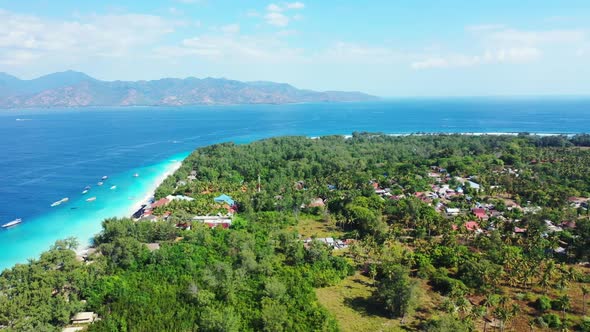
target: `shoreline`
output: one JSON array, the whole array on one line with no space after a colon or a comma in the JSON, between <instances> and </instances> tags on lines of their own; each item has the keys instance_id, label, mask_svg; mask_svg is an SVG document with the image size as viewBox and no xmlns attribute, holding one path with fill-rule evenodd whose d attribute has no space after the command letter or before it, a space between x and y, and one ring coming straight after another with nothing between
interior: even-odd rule
<instances>
[{"instance_id":1,"label":"shoreline","mask_svg":"<svg viewBox=\"0 0 590 332\"><path fill-rule=\"evenodd\" d=\"M150 200L154 195L156 189L162 184L165 179L176 172L180 168L185 157L181 158L174 156L164 161L171 163L164 170L148 187L144 195L139 195L136 197L128 197L129 200L133 202L124 212L112 215L113 217L120 218L129 218L145 204L148 204ZM460 132L455 133L435 132L416 132L412 133L380 133L383 135L395 137L416 136L460 135L471 136L518 136L520 132ZM98 233L94 233L84 237L90 241L81 241L80 245L74 250L78 256L86 255L88 250L93 247L92 240ZM542 137L545 136L555 136L564 135L570 137L577 134L549 133L526 133L530 135ZM304 136L313 139L319 139L324 136L341 136L347 139L351 138L353 134L323 134L319 136ZM279 137L285 135L275 135L274 137ZM258 140L254 139L245 144Z\"/></svg>"},{"instance_id":2,"label":"shoreline","mask_svg":"<svg viewBox=\"0 0 590 332\"><path fill-rule=\"evenodd\" d=\"M119 216L123 218L130 217L139 209L140 209L143 204L147 204L154 195L157 188L164 182L166 178L175 173L182 165L182 161L174 161L173 164L168 167L153 183L150 187L145 195L141 199L136 201L130 208L124 216Z\"/></svg>"},{"instance_id":3,"label":"shoreline","mask_svg":"<svg viewBox=\"0 0 590 332\"><path fill-rule=\"evenodd\" d=\"M381 135L395 137L418 136L451 136L455 135L466 136L517 136L521 134L526 134L532 136L537 136L541 137L548 136L565 136L570 138L576 135L583 135L587 134L586 132L574 133L554 133L532 132L422 132L400 133L391 133L367 132L368 134ZM347 139L352 138L353 134L326 134L318 136L306 136L307 138L314 139L319 139L326 136L341 136ZM285 136L287 135L270 136L270 138Z\"/></svg>"},{"instance_id":4,"label":"shoreline","mask_svg":"<svg viewBox=\"0 0 590 332\"><path fill-rule=\"evenodd\" d=\"M170 161L173 163L167 167L152 183L148 189L145 195L140 199L135 201L131 207L124 213L114 216L117 218L129 218L144 204L148 204L154 195L157 188L164 182L166 178L175 173L182 165L183 160L177 160L175 159ZM81 244L74 250L77 256L82 256L87 255L89 250L95 246L92 243L88 242L89 243ZM93 234L89 237L91 241L97 234Z\"/></svg>"}]
</instances>

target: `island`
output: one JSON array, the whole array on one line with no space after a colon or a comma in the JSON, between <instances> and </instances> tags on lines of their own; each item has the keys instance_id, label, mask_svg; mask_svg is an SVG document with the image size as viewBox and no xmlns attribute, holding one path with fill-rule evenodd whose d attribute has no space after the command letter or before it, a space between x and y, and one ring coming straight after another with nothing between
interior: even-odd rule
<instances>
[{"instance_id":1,"label":"island","mask_svg":"<svg viewBox=\"0 0 590 332\"><path fill-rule=\"evenodd\" d=\"M38 108L108 106L172 106L205 105L264 104L274 104L332 102L355 102L380 100L377 97L358 92L325 91L321 92L299 89L288 84L263 81L245 82L220 78L208 78L200 79L193 77L183 79L169 78L147 81L102 81L80 72L67 71L51 74L30 80L22 80L5 73L0 73L0 108Z\"/></svg>"},{"instance_id":2,"label":"island","mask_svg":"<svg viewBox=\"0 0 590 332\"><path fill-rule=\"evenodd\" d=\"M350 136L302 137L277 137L242 145L223 143L197 149L157 188L154 199L129 218L105 220L92 248L79 253L75 238L59 241L39 258L7 269L0 276L0 330L179 331L546 331L561 329L590 331L587 308L590 285L590 207L590 135L561 136L513 135L418 135L394 136L375 133L354 133Z\"/></svg>"}]
</instances>

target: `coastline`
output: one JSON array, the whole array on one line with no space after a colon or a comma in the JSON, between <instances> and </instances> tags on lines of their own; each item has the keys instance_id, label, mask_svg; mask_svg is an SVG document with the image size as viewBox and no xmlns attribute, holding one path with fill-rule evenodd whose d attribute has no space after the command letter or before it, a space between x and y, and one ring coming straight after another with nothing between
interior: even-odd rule
<instances>
[{"instance_id":1,"label":"coastline","mask_svg":"<svg viewBox=\"0 0 590 332\"><path fill-rule=\"evenodd\" d=\"M72 237L76 238L79 244L75 251L79 255L84 254L92 245L93 238L102 230L102 222L109 218L123 218L130 217L141 205L146 203L154 194L159 185L182 165L182 161L189 155L189 151L167 156L156 163L143 166L129 168L120 172L109 174L108 184L101 186L93 186L89 194L85 195L80 193L68 194L70 200L65 204L47 210L47 213L28 218L17 227L0 231L0 250L4 252L0 260L0 273L5 269L11 268L18 264L25 264L30 259L39 259L40 255L48 250L56 241ZM95 201L86 201L90 197L95 197ZM134 177L135 173L139 173L139 177Z\"/></svg>"},{"instance_id":2,"label":"coastline","mask_svg":"<svg viewBox=\"0 0 590 332\"><path fill-rule=\"evenodd\" d=\"M171 159L172 164L167 167L150 185L141 199L135 201L129 208L125 213L114 216L112 217L123 218L130 218L141 206L145 204L149 204L153 197L157 188L163 183L165 179L175 173L182 165L183 158L182 160ZM89 249L93 248L93 244L89 241L82 243L74 250L77 256L83 256L88 253ZM91 241L97 234L96 233L89 236Z\"/></svg>"},{"instance_id":3,"label":"coastline","mask_svg":"<svg viewBox=\"0 0 590 332\"><path fill-rule=\"evenodd\" d=\"M116 176L129 180L136 171L140 174L139 180L133 179L134 184L129 189L129 193L124 192L125 188L121 183L116 183L119 187L116 192L121 191L116 198L114 193L103 188L104 196L98 196L98 201L90 204L83 199L70 201L69 206L75 205L77 210L71 210L62 207L58 210L52 211L50 215L28 220L22 225L6 233L0 234L5 248L14 252L4 257L4 262L0 261L0 270L25 262L27 258L38 258L41 253L45 251L57 240L73 236L79 239L80 244L76 251L79 255L85 253L92 245L91 241L102 229L101 224L104 219L113 217L124 218L129 217L151 198L158 187L167 177L173 174L181 167L183 161L192 151L168 157L157 164L139 168L133 168L119 174L114 174L114 178L108 181L116 181ZM439 132L423 133L394 133L384 134L389 136L460 135L474 136L487 135L494 136L505 135L514 136L520 134L515 132L483 132L443 133ZM574 134L542 133L528 133L536 136L570 135ZM306 136L310 138L318 138L330 134L322 134L318 136ZM245 143L249 143L257 139L250 139ZM344 137L352 137L352 135L340 135Z\"/></svg>"},{"instance_id":4,"label":"coastline","mask_svg":"<svg viewBox=\"0 0 590 332\"><path fill-rule=\"evenodd\" d=\"M176 161L166 169L152 184L145 195L141 199L136 201L134 205L132 205L128 211L124 216L119 216L123 218L130 217L138 210L142 205L150 202L154 195L156 190L164 181L168 177L175 173L182 165L182 161Z\"/></svg>"}]
</instances>

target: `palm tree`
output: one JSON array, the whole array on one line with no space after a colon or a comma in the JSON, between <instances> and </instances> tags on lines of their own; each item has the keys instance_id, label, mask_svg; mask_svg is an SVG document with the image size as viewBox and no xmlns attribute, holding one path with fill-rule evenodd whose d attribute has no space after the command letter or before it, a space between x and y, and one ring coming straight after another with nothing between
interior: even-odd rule
<instances>
[{"instance_id":1,"label":"palm tree","mask_svg":"<svg viewBox=\"0 0 590 332\"><path fill-rule=\"evenodd\" d=\"M560 308L562 311L562 319L565 319L565 312L571 308L571 301L570 297L566 294L564 294L564 295L558 298L558 303L559 301Z\"/></svg>"},{"instance_id":2,"label":"palm tree","mask_svg":"<svg viewBox=\"0 0 590 332\"><path fill-rule=\"evenodd\" d=\"M586 297L590 292L590 288L587 286L582 284L581 289L583 296L583 315L586 315L587 308L587 304Z\"/></svg>"},{"instance_id":3,"label":"palm tree","mask_svg":"<svg viewBox=\"0 0 590 332\"><path fill-rule=\"evenodd\" d=\"M487 308L485 306L481 305L480 306L476 306L471 309L470 313L470 317L475 320L476 319L483 319L484 321L484 331L486 330L487 324L486 316L487 312Z\"/></svg>"},{"instance_id":4,"label":"palm tree","mask_svg":"<svg viewBox=\"0 0 590 332\"><path fill-rule=\"evenodd\" d=\"M497 294L489 293L491 294L487 294L484 300L483 306L485 310L484 316L486 315L488 314L490 308L495 306L498 304L499 300L499 296ZM484 317L484 332L488 331L487 330L487 321Z\"/></svg>"},{"instance_id":5,"label":"palm tree","mask_svg":"<svg viewBox=\"0 0 590 332\"><path fill-rule=\"evenodd\" d=\"M544 294L547 294L548 289L550 285L556 270L556 266L554 261L553 260L549 260L546 264L545 269L540 281L540 285L543 289L544 290Z\"/></svg>"}]
</instances>

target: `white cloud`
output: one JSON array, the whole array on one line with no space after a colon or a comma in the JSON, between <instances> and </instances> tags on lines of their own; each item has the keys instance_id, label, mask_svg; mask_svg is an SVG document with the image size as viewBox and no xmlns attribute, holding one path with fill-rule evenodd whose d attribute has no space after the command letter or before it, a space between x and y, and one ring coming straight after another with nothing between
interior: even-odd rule
<instances>
[{"instance_id":1,"label":"white cloud","mask_svg":"<svg viewBox=\"0 0 590 332\"><path fill-rule=\"evenodd\" d=\"M282 7L276 4L272 3L268 5L266 9L270 12L280 12L284 9Z\"/></svg>"},{"instance_id":2,"label":"white cloud","mask_svg":"<svg viewBox=\"0 0 590 332\"><path fill-rule=\"evenodd\" d=\"M441 68L445 68L449 66L448 62L446 59L442 58L428 58L423 60L412 62L411 67L418 70L420 69Z\"/></svg>"},{"instance_id":3,"label":"white cloud","mask_svg":"<svg viewBox=\"0 0 590 332\"><path fill-rule=\"evenodd\" d=\"M273 25L279 27L285 27L289 24L291 19L285 12L291 10L300 10L305 8L304 3L300 2L294 2L290 3L286 3L278 4L273 3L269 4L266 8L266 13L264 16L267 24ZM304 16L297 14L292 17L293 20L301 20Z\"/></svg>"},{"instance_id":4,"label":"white cloud","mask_svg":"<svg viewBox=\"0 0 590 332\"><path fill-rule=\"evenodd\" d=\"M584 30L557 30L535 31L525 31L513 29L504 29L499 31L495 31L484 37L488 41L494 43L498 43L512 45L522 45L533 46L543 44L557 44L578 43L585 40L586 34Z\"/></svg>"},{"instance_id":5,"label":"white cloud","mask_svg":"<svg viewBox=\"0 0 590 332\"><path fill-rule=\"evenodd\" d=\"M206 35L185 39L177 46L160 47L155 50L154 57L159 58L198 57L204 58L212 62L225 63L288 63L304 61L303 52L302 50L290 47L279 39L274 37L248 36L233 34L227 34L222 36Z\"/></svg>"},{"instance_id":6,"label":"white cloud","mask_svg":"<svg viewBox=\"0 0 590 332\"><path fill-rule=\"evenodd\" d=\"M539 49L528 47L522 48L514 48L493 50L489 50L479 55L471 55L457 54L445 56L431 57L412 62L411 67L417 70L439 68L464 67L469 67L487 64L495 64L510 63L512 64L525 63L536 60L540 57L541 53Z\"/></svg>"},{"instance_id":7,"label":"white cloud","mask_svg":"<svg viewBox=\"0 0 590 332\"><path fill-rule=\"evenodd\" d=\"M285 15L281 13L277 12L270 12L265 15L265 19L268 24L273 25L279 27L285 27L289 24L290 18Z\"/></svg>"},{"instance_id":8,"label":"white cloud","mask_svg":"<svg viewBox=\"0 0 590 332\"><path fill-rule=\"evenodd\" d=\"M295 2L291 3L287 3L286 5L286 8L291 9L301 9L305 8L305 7L304 3L300 2Z\"/></svg>"},{"instance_id":9,"label":"white cloud","mask_svg":"<svg viewBox=\"0 0 590 332\"><path fill-rule=\"evenodd\" d=\"M47 58L64 59L98 57L124 56L143 46L149 46L165 35L173 32L176 27L184 24L179 21L169 21L158 16L139 14L92 15L69 21L60 21L45 19L36 16L16 14L8 11L0 10L0 55L2 63L24 63L28 60L32 61L40 57Z\"/></svg>"},{"instance_id":10,"label":"white cloud","mask_svg":"<svg viewBox=\"0 0 590 332\"><path fill-rule=\"evenodd\" d=\"M183 15L184 13L183 11L178 9L175 7L170 7L168 10L170 14L175 15Z\"/></svg>"},{"instance_id":11,"label":"white cloud","mask_svg":"<svg viewBox=\"0 0 590 332\"><path fill-rule=\"evenodd\" d=\"M398 64L411 58L408 52L400 51L390 47L366 45L355 43L339 41L333 44L328 48L320 51L313 56L313 62L335 64L333 63L346 64L371 65L389 65Z\"/></svg>"},{"instance_id":12,"label":"white cloud","mask_svg":"<svg viewBox=\"0 0 590 332\"><path fill-rule=\"evenodd\" d=\"M587 41L586 31L577 29L565 30L544 30L532 31L513 29L500 24L485 24L466 27L466 31L470 32L475 39L472 47L481 49L473 51L476 55L468 55L466 51L445 53L440 51L434 52L427 52L410 63L412 69L420 69L464 67L492 64L521 64L536 61L545 53L568 52L572 55L576 53L572 48L577 49Z\"/></svg>"},{"instance_id":13,"label":"white cloud","mask_svg":"<svg viewBox=\"0 0 590 332\"><path fill-rule=\"evenodd\" d=\"M240 25L238 24L230 24L228 25L222 26L220 29L222 32L231 34L235 34L240 32Z\"/></svg>"}]
</instances>

